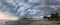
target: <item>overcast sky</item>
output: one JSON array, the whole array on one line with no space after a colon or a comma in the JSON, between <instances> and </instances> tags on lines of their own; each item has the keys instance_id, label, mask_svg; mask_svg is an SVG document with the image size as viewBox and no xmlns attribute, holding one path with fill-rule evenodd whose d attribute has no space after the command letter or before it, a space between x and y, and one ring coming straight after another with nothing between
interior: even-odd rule
<instances>
[{"instance_id":1,"label":"overcast sky","mask_svg":"<svg viewBox=\"0 0 60 25\"><path fill-rule=\"evenodd\" d=\"M55 11L57 11L59 14L60 10L60 0L0 0L0 12L2 12L3 14L3 12L13 17L14 17L14 16L19 18L30 17L38 17L43 18L39 16L43 16L48 15Z\"/></svg>"}]
</instances>

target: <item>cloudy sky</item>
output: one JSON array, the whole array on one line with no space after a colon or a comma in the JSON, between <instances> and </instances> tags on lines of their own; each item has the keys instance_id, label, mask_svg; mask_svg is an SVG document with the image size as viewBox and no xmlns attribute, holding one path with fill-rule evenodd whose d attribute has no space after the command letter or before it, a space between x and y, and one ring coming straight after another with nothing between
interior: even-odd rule
<instances>
[{"instance_id":1,"label":"cloudy sky","mask_svg":"<svg viewBox=\"0 0 60 25\"><path fill-rule=\"evenodd\" d=\"M0 12L4 13L10 16L7 17L11 16L9 17L13 17L22 18L27 17L38 17L42 18L42 16L48 15L55 11L58 11L56 12L60 13L60 0L0 0Z\"/></svg>"}]
</instances>

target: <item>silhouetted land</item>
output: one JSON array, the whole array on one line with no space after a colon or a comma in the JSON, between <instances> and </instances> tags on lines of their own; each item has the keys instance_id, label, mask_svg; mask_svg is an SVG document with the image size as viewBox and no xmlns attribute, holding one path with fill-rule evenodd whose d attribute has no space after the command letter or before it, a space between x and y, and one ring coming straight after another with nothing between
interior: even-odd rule
<instances>
[{"instance_id":1,"label":"silhouetted land","mask_svg":"<svg viewBox=\"0 0 60 25\"><path fill-rule=\"evenodd\" d=\"M49 16L44 16L44 19L48 19L50 21L60 21L60 14L56 12L57 13L52 13L51 16L47 17Z\"/></svg>"}]
</instances>

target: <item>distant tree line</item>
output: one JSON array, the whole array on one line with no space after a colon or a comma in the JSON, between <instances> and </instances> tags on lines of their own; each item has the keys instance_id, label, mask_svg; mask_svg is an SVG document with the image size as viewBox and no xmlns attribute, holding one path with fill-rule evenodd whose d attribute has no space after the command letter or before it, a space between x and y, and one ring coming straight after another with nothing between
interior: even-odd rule
<instances>
[{"instance_id":1,"label":"distant tree line","mask_svg":"<svg viewBox=\"0 0 60 25\"><path fill-rule=\"evenodd\" d=\"M60 21L60 17L59 13L55 12L57 13L52 13L50 17L46 16L44 16L44 19L47 19L51 21Z\"/></svg>"}]
</instances>

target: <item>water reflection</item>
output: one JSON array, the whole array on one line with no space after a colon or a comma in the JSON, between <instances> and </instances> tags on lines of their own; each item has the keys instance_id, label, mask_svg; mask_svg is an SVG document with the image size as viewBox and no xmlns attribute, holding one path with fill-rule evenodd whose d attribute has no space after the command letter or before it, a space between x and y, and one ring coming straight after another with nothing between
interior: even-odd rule
<instances>
[{"instance_id":1,"label":"water reflection","mask_svg":"<svg viewBox=\"0 0 60 25\"><path fill-rule=\"evenodd\" d=\"M8 25L59 25L57 23L59 22L53 21L48 21L44 20L46 21L42 20L28 20L22 19L24 20L20 19L19 21L9 21L5 24Z\"/></svg>"}]
</instances>

